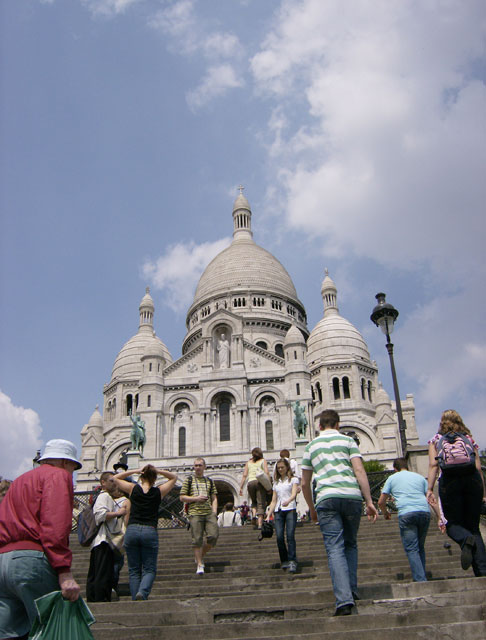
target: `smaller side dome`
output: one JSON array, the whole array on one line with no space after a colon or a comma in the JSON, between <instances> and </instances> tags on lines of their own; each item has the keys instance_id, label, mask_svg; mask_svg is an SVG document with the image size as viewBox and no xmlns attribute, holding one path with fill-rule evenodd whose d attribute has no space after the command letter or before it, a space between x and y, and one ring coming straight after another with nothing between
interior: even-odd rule
<instances>
[{"instance_id":1,"label":"smaller side dome","mask_svg":"<svg viewBox=\"0 0 486 640\"><path fill-rule=\"evenodd\" d=\"M91 433L93 429L98 430L103 430L103 419L101 414L99 410L99 405L96 405L95 409L90 418L88 422L84 426L81 431L81 436L86 436L89 430Z\"/></svg>"},{"instance_id":2,"label":"smaller side dome","mask_svg":"<svg viewBox=\"0 0 486 640\"><path fill-rule=\"evenodd\" d=\"M154 340L149 343L145 348L141 357L142 360L151 357L166 359L167 355L167 352L162 343L158 340Z\"/></svg>"},{"instance_id":3,"label":"smaller side dome","mask_svg":"<svg viewBox=\"0 0 486 640\"><path fill-rule=\"evenodd\" d=\"M300 345L305 344L305 340L303 335L301 331L295 326L297 325L292 325L288 331L285 337L284 342L284 346L294 345L298 344Z\"/></svg>"},{"instance_id":4,"label":"smaller side dome","mask_svg":"<svg viewBox=\"0 0 486 640\"><path fill-rule=\"evenodd\" d=\"M103 419L101 414L99 410L99 405L96 405L95 409L89 420L88 425L88 427L103 427Z\"/></svg>"},{"instance_id":5,"label":"smaller side dome","mask_svg":"<svg viewBox=\"0 0 486 640\"><path fill-rule=\"evenodd\" d=\"M375 403L376 407L383 405L386 405L391 406L391 401L389 396L385 389L383 387L381 382L379 382L378 390L376 391L375 396Z\"/></svg>"}]
</instances>

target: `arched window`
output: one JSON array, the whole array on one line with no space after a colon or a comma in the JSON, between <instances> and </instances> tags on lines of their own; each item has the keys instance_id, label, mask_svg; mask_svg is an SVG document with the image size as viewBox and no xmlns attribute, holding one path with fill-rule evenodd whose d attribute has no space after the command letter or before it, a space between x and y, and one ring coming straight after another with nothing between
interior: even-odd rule
<instances>
[{"instance_id":1,"label":"arched window","mask_svg":"<svg viewBox=\"0 0 486 640\"><path fill-rule=\"evenodd\" d=\"M370 379L368 382L368 398L371 403L372 401L372 383Z\"/></svg>"},{"instance_id":2,"label":"arched window","mask_svg":"<svg viewBox=\"0 0 486 640\"><path fill-rule=\"evenodd\" d=\"M366 387L366 383L364 378L361 378L361 395L363 400L365 400L366 399L365 394Z\"/></svg>"},{"instance_id":3,"label":"arched window","mask_svg":"<svg viewBox=\"0 0 486 640\"><path fill-rule=\"evenodd\" d=\"M139 400L139 394L136 394L134 399L135 401L135 412L138 408Z\"/></svg>"},{"instance_id":4,"label":"arched window","mask_svg":"<svg viewBox=\"0 0 486 640\"><path fill-rule=\"evenodd\" d=\"M178 455L181 457L186 455L186 431L185 427L180 427L179 430Z\"/></svg>"},{"instance_id":5,"label":"arched window","mask_svg":"<svg viewBox=\"0 0 486 640\"><path fill-rule=\"evenodd\" d=\"M315 394L314 387L315 386L311 385L311 390L312 400L315 400Z\"/></svg>"},{"instance_id":6,"label":"arched window","mask_svg":"<svg viewBox=\"0 0 486 640\"><path fill-rule=\"evenodd\" d=\"M267 343L263 341L258 341L257 343L256 341L256 346L257 346L261 348L267 350Z\"/></svg>"},{"instance_id":7,"label":"arched window","mask_svg":"<svg viewBox=\"0 0 486 640\"><path fill-rule=\"evenodd\" d=\"M276 344L275 347L275 354L280 357L283 358L284 358L283 344Z\"/></svg>"},{"instance_id":8,"label":"arched window","mask_svg":"<svg viewBox=\"0 0 486 640\"><path fill-rule=\"evenodd\" d=\"M133 412L133 398L131 394L127 394L126 399L126 413L127 417L131 412Z\"/></svg>"},{"instance_id":9,"label":"arched window","mask_svg":"<svg viewBox=\"0 0 486 640\"><path fill-rule=\"evenodd\" d=\"M152 364L150 361L149 366L149 371L152 371Z\"/></svg>"},{"instance_id":10,"label":"arched window","mask_svg":"<svg viewBox=\"0 0 486 640\"><path fill-rule=\"evenodd\" d=\"M298 383L296 383L296 395L300 395L300 384Z\"/></svg>"},{"instance_id":11,"label":"arched window","mask_svg":"<svg viewBox=\"0 0 486 640\"><path fill-rule=\"evenodd\" d=\"M150 393L147 397L147 406L150 407L151 407L151 397Z\"/></svg>"},{"instance_id":12,"label":"arched window","mask_svg":"<svg viewBox=\"0 0 486 640\"><path fill-rule=\"evenodd\" d=\"M349 379L346 375L342 378L343 390L343 395L344 399L348 399L350 398L350 394Z\"/></svg>"},{"instance_id":13,"label":"arched window","mask_svg":"<svg viewBox=\"0 0 486 640\"><path fill-rule=\"evenodd\" d=\"M336 400L340 399L340 391L339 380L336 376L332 379L334 399Z\"/></svg>"},{"instance_id":14,"label":"arched window","mask_svg":"<svg viewBox=\"0 0 486 640\"><path fill-rule=\"evenodd\" d=\"M273 428L273 424L271 420L267 420L265 423L266 446L266 451L272 450L274 449Z\"/></svg>"},{"instance_id":15,"label":"arched window","mask_svg":"<svg viewBox=\"0 0 486 640\"><path fill-rule=\"evenodd\" d=\"M220 441L230 441L230 403L226 398L220 402L219 407L220 438Z\"/></svg>"},{"instance_id":16,"label":"arched window","mask_svg":"<svg viewBox=\"0 0 486 640\"><path fill-rule=\"evenodd\" d=\"M321 386L319 380L316 384L316 388L317 388L319 402L322 403L322 391Z\"/></svg>"}]
</instances>

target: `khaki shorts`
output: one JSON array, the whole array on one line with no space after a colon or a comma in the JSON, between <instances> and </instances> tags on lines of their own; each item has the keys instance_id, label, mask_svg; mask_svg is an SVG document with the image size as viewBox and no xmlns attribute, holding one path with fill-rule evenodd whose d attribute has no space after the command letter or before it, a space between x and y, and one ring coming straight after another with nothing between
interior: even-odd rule
<instances>
[{"instance_id":1,"label":"khaki shorts","mask_svg":"<svg viewBox=\"0 0 486 640\"><path fill-rule=\"evenodd\" d=\"M203 547L204 535L206 535L207 543L212 546L215 546L218 538L219 532L216 515L213 513L206 515L197 515L189 516L190 524L190 528L192 539L192 545L196 547Z\"/></svg>"}]
</instances>

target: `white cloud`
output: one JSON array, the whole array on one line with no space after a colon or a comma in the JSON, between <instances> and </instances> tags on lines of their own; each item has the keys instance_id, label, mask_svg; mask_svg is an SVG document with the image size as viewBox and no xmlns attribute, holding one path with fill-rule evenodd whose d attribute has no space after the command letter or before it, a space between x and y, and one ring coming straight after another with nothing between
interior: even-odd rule
<instances>
[{"instance_id":1,"label":"white cloud","mask_svg":"<svg viewBox=\"0 0 486 640\"><path fill-rule=\"evenodd\" d=\"M471 74L484 32L480 18L480 3L448 2L416 6L362 0L349 4L308 0L299 3L283 2L278 23L251 62L256 85L279 99L278 119L273 111L269 124L271 157L287 146L283 164L280 153L274 169L285 190L287 223L324 239L324 251L337 254L346 249L395 267L426 261L437 277L453 259L457 282L471 269L484 243L485 222L482 213L486 196L486 186L481 177L486 161L485 128L486 86ZM288 103L291 107L300 106L297 119L280 105ZM308 104L301 104L304 95Z\"/></svg>"},{"instance_id":2,"label":"white cloud","mask_svg":"<svg viewBox=\"0 0 486 640\"><path fill-rule=\"evenodd\" d=\"M111 17L123 13L131 6L141 1L139 0L81 0L82 4L91 12L93 16L100 16Z\"/></svg>"},{"instance_id":3,"label":"white cloud","mask_svg":"<svg viewBox=\"0 0 486 640\"><path fill-rule=\"evenodd\" d=\"M482 407L486 382L484 329L486 264L483 258L486 236L484 168L486 164L486 85L481 73L485 34L484 4L481 0L416 3L391 3L386 0L356 0L349 4L336 0L283 1L274 23L250 64L257 90L268 99L272 112L264 133L273 181L280 186L280 205L291 228L302 230L318 241L326 257L351 264L355 257L371 259L383 267L408 271L423 282L421 298L428 292L429 301L405 319L400 330L400 367L416 385L417 414L432 428L453 397L463 411L477 415L476 407Z\"/></svg>"},{"instance_id":4,"label":"white cloud","mask_svg":"<svg viewBox=\"0 0 486 640\"><path fill-rule=\"evenodd\" d=\"M5 478L14 479L22 473L32 468L32 460L41 445L41 438L42 430L38 414L31 409L15 406L9 397L0 391L0 413L1 417L0 440L0 474Z\"/></svg>"},{"instance_id":5,"label":"white cloud","mask_svg":"<svg viewBox=\"0 0 486 640\"><path fill-rule=\"evenodd\" d=\"M221 96L230 89L243 86L243 80L238 77L234 68L228 64L209 67L199 86L195 89L187 93L186 99L190 107L194 110L200 108L210 102L213 98Z\"/></svg>"},{"instance_id":6,"label":"white cloud","mask_svg":"<svg viewBox=\"0 0 486 640\"><path fill-rule=\"evenodd\" d=\"M230 238L224 238L214 242L198 244L191 242L187 244L178 243L169 247L164 255L153 261L146 262L142 267L144 276L149 279L155 289L164 291L167 305L177 312L186 311L192 302L196 285L204 269L214 257L230 244Z\"/></svg>"},{"instance_id":7,"label":"white cloud","mask_svg":"<svg viewBox=\"0 0 486 640\"><path fill-rule=\"evenodd\" d=\"M198 26L194 10L194 0L180 0L167 7L158 11L149 19L148 24L153 28L170 37L173 41L172 48L180 53L191 54L195 52L198 47L200 38Z\"/></svg>"},{"instance_id":8,"label":"white cloud","mask_svg":"<svg viewBox=\"0 0 486 640\"><path fill-rule=\"evenodd\" d=\"M206 30L206 22L203 15L196 16L196 3L192 0L180 0L159 11L149 19L149 25L169 38L167 45L174 54L179 54L190 56L198 55L204 64L208 65L202 80L198 86L187 93L187 101L191 109L195 110L205 105L214 98L221 96L229 90L243 85L242 71L238 72L233 65L241 60L244 49L236 35L230 31Z\"/></svg>"}]
</instances>

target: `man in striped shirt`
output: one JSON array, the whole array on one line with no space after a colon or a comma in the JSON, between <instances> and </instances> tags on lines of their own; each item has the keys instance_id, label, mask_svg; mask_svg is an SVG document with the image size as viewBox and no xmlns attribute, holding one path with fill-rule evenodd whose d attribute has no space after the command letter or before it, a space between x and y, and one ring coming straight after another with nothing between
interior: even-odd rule
<instances>
[{"instance_id":1,"label":"man in striped shirt","mask_svg":"<svg viewBox=\"0 0 486 640\"><path fill-rule=\"evenodd\" d=\"M358 447L353 439L339 432L339 414L333 410L325 410L319 415L321 434L307 445L302 462L302 491L310 510L311 519L319 523L324 540L336 603L336 611L334 615L338 616L351 614L357 598L357 568L358 560L357 537L361 516L362 502L364 498L368 518L374 522L378 515L372 501L367 477ZM316 506L314 507L311 485L313 473L316 481L315 498Z\"/></svg>"},{"instance_id":2,"label":"man in striped shirt","mask_svg":"<svg viewBox=\"0 0 486 640\"><path fill-rule=\"evenodd\" d=\"M216 545L219 533L217 518L217 491L214 481L204 475L206 464L203 458L199 457L194 460L194 474L185 479L182 485L180 493L180 500L188 505L188 514L195 558L197 567L196 574L203 575L205 567L204 557L208 551ZM203 540L206 535L206 541Z\"/></svg>"}]
</instances>

